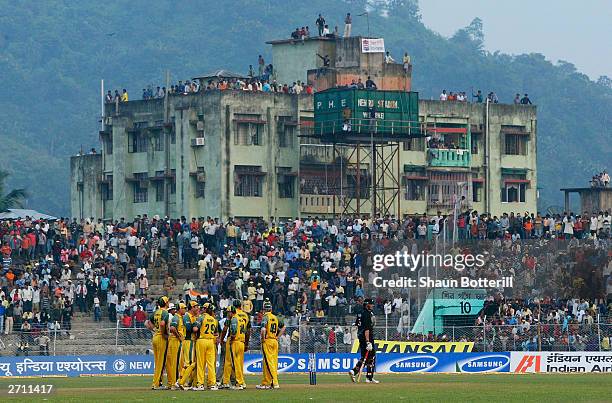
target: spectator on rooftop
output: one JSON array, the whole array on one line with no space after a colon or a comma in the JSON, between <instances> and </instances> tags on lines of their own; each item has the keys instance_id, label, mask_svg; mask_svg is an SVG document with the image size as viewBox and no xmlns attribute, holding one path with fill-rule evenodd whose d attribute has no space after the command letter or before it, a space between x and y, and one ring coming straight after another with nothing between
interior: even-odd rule
<instances>
[{"instance_id":1,"label":"spectator on rooftop","mask_svg":"<svg viewBox=\"0 0 612 403\"><path fill-rule=\"evenodd\" d=\"M524 105L531 105L532 103L530 99L529 98L527 93L525 93L523 97L522 99L521 97L520 103Z\"/></svg>"},{"instance_id":2,"label":"spectator on rooftop","mask_svg":"<svg viewBox=\"0 0 612 403\"><path fill-rule=\"evenodd\" d=\"M394 63L395 63L395 61L392 56L391 56L389 51L387 51L385 57L385 63L389 64Z\"/></svg>"},{"instance_id":3,"label":"spectator on rooftop","mask_svg":"<svg viewBox=\"0 0 612 403\"><path fill-rule=\"evenodd\" d=\"M373 90L377 89L377 87L375 83L371 78L372 77L368 76L365 85L366 89L373 89Z\"/></svg>"},{"instance_id":4,"label":"spectator on rooftop","mask_svg":"<svg viewBox=\"0 0 612 403\"><path fill-rule=\"evenodd\" d=\"M407 52L405 52L405 53L402 60L404 70L407 74L409 71L410 66L411 62L411 59Z\"/></svg>"},{"instance_id":5,"label":"spectator on rooftop","mask_svg":"<svg viewBox=\"0 0 612 403\"><path fill-rule=\"evenodd\" d=\"M349 13L347 13L345 18L344 21L345 24L344 29L344 37L347 38L351 36L352 20L351 14Z\"/></svg>"},{"instance_id":6,"label":"spectator on rooftop","mask_svg":"<svg viewBox=\"0 0 612 403\"><path fill-rule=\"evenodd\" d=\"M324 30L325 26L326 28L325 21L325 20L321 14L319 14L317 20L316 19L316 23L318 30L318 36L320 37L325 35Z\"/></svg>"}]
</instances>

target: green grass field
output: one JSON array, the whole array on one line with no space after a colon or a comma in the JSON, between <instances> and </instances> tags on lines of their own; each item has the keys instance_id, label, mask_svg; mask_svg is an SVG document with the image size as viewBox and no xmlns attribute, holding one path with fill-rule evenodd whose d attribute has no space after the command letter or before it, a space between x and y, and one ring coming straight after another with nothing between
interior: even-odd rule
<instances>
[{"instance_id":1,"label":"green grass field","mask_svg":"<svg viewBox=\"0 0 612 403\"><path fill-rule=\"evenodd\" d=\"M308 375L285 375L280 378L281 390L256 390L255 386L261 378L253 376L247 377L248 389L241 391L153 391L149 389L151 381L149 377L108 377L0 379L0 400L66 402L76 401L99 402L123 402L128 401L151 402L178 402L211 399L215 401L238 401L293 402L322 401L395 402L399 401L432 402L460 401L465 402L528 402L612 402L612 374L515 375L511 374L488 374L484 375L464 374L451 375L435 374L379 375L380 384L352 384L346 375L319 374L317 386L308 386ZM52 395L8 395L10 384L38 384L54 384Z\"/></svg>"}]
</instances>

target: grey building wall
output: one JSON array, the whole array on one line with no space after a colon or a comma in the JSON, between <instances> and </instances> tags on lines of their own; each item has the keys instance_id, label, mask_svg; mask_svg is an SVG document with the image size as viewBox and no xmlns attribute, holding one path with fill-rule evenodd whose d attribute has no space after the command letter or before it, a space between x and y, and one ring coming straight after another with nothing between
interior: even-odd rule
<instances>
[{"instance_id":1,"label":"grey building wall","mask_svg":"<svg viewBox=\"0 0 612 403\"><path fill-rule=\"evenodd\" d=\"M101 217L102 209L102 202L99 196L98 181L102 166L102 155L98 154L79 155L70 157L70 172L71 176L70 185L70 196L72 217L81 219L91 217Z\"/></svg>"},{"instance_id":2,"label":"grey building wall","mask_svg":"<svg viewBox=\"0 0 612 403\"><path fill-rule=\"evenodd\" d=\"M279 118L296 124L303 109L311 108L312 96L275 93L258 93L238 91L209 91L185 96L171 96L166 100L132 101L107 107L105 127L101 132L102 150L97 176L99 185L96 194L89 195L98 200L101 207L85 215L108 218L128 218L144 214L177 217L183 215L189 217L211 216L224 218L236 216L253 217L295 217L299 213L297 175L299 168L299 149L298 130L294 132L290 147L279 147ZM235 196L235 169L237 165L261 166L263 182L261 197ZM261 123L260 145L241 145L236 142L239 120L249 116ZM289 170L295 177L293 198L279 198L279 171L281 167ZM136 185L147 188L147 200L135 200ZM146 150L133 149L133 136L140 136L146 144ZM102 201L104 184L112 182L112 196ZM196 190L204 176L205 197L196 197ZM193 144L199 138L203 138L204 145ZM162 197L158 197L157 189L164 188Z\"/></svg>"}]
</instances>

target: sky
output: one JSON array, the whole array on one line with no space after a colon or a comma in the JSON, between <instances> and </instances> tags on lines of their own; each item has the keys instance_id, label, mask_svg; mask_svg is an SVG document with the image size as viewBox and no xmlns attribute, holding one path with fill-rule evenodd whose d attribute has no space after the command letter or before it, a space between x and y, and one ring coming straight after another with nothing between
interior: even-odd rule
<instances>
[{"instance_id":1,"label":"sky","mask_svg":"<svg viewBox=\"0 0 612 403\"><path fill-rule=\"evenodd\" d=\"M561 59L574 64L580 72L587 74L593 81L603 74L612 77L612 0L445 0L420 0L419 5L423 22L431 29L447 37L452 36L456 30L469 24L473 18L478 17L483 20L486 49L492 52L497 50L509 54L532 53L541 53L554 63Z\"/></svg>"}]
</instances>

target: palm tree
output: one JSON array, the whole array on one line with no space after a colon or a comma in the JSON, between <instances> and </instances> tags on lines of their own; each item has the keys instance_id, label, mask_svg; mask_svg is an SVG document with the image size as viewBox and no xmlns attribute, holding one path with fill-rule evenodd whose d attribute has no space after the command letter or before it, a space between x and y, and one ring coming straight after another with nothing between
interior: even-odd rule
<instances>
[{"instance_id":1,"label":"palm tree","mask_svg":"<svg viewBox=\"0 0 612 403\"><path fill-rule=\"evenodd\" d=\"M11 208L19 208L23 206L24 200L28 195L25 189L15 189L11 190L8 194L5 194L5 183L10 174L8 172L0 170L0 212L4 212Z\"/></svg>"}]
</instances>

